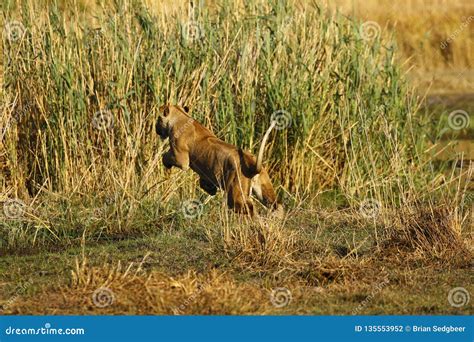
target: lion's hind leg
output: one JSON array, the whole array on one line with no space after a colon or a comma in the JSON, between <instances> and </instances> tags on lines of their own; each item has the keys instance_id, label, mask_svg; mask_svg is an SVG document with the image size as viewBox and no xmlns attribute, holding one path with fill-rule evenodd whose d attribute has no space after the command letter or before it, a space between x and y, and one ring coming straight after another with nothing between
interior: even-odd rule
<instances>
[{"instance_id":1,"label":"lion's hind leg","mask_svg":"<svg viewBox=\"0 0 474 342\"><path fill-rule=\"evenodd\" d=\"M264 205L268 208L273 209L277 206L277 197L268 175L266 172L263 171L259 174L252 178L251 182L251 186L252 194Z\"/></svg>"},{"instance_id":2,"label":"lion's hind leg","mask_svg":"<svg viewBox=\"0 0 474 342\"><path fill-rule=\"evenodd\" d=\"M227 193L227 203L230 209L233 209L235 212L246 215L254 216L255 212L253 203L247 194L249 193L250 187L250 183L248 179L235 175L228 179L226 191Z\"/></svg>"}]
</instances>

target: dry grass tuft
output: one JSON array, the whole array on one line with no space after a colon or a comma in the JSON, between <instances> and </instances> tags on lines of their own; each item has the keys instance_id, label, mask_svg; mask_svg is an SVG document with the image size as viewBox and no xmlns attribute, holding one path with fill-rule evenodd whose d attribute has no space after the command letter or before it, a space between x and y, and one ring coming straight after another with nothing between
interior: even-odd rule
<instances>
[{"instance_id":1,"label":"dry grass tuft","mask_svg":"<svg viewBox=\"0 0 474 342\"><path fill-rule=\"evenodd\" d=\"M445 257L453 252L466 251L461 234L461 220L454 210L450 208L447 204L441 205L433 205L415 204L413 205L404 207L399 210L389 230L388 237L384 244L384 248L395 247L400 250L412 252L417 252L422 254L435 257Z\"/></svg>"},{"instance_id":2,"label":"dry grass tuft","mask_svg":"<svg viewBox=\"0 0 474 342\"><path fill-rule=\"evenodd\" d=\"M258 222L238 225L231 225L227 226L222 229L222 240L224 249L227 255L234 261L254 270L261 270L283 268L294 263L294 255L296 252L296 233L286 228L284 222L279 222L275 220L262 220Z\"/></svg>"},{"instance_id":3,"label":"dry grass tuft","mask_svg":"<svg viewBox=\"0 0 474 342\"><path fill-rule=\"evenodd\" d=\"M73 272L71 285L54 290L49 289L41 294L27 301L20 302L10 308L11 313L20 313L31 312L31 307L37 306L36 310L41 313L52 313L109 314L117 311L130 314L188 314L237 314L257 312L265 312L271 308L271 303L269 299L269 290L249 284L239 284L230 276L223 272L211 270L206 274L199 274L189 271L175 278L156 271L146 273L141 269L141 265L135 266L131 264L125 268L119 263L114 266L90 267L85 260L81 264L77 263L76 268Z\"/></svg>"}]
</instances>

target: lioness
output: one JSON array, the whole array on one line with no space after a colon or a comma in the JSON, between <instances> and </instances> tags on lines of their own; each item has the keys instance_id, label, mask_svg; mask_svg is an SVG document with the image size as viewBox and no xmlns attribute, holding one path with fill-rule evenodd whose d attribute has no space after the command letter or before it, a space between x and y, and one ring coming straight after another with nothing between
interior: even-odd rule
<instances>
[{"instance_id":1,"label":"lioness","mask_svg":"<svg viewBox=\"0 0 474 342\"><path fill-rule=\"evenodd\" d=\"M277 203L277 199L267 171L262 166L262 160L265 145L274 123L270 127L265 134L257 158L250 153L225 142L216 137L213 133L188 115L189 108L166 104L159 108L160 114L156 122L156 132L164 140L170 137L170 148L162 157L163 164L168 169L174 166L186 171L190 168L200 176L199 186L210 195L215 195L218 189L224 190L227 195L227 203L229 207L237 212L254 216L255 210L249 195L254 194L267 208L276 209L281 213L282 207Z\"/></svg>"}]
</instances>

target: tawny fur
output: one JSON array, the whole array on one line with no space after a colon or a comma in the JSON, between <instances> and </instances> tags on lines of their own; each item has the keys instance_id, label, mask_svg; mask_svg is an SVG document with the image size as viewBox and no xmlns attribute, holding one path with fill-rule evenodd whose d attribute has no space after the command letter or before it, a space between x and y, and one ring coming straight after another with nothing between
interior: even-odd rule
<instances>
[{"instance_id":1,"label":"tawny fur","mask_svg":"<svg viewBox=\"0 0 474 342\"><path fill-rule=\"evenodd\" d=\"M186 110L179 106L171 105L160 106L160 114L156 123L156 131L162 139L170 138L170 148L163 156L163 163L166 168L177 167L185 171L190 168L200 176L200 187L210 195L215 195L219 188L226 192L228 206L237 212L246 214L255 215L255 209L249 194L252 194L262 203L269 208L281 210L281 206L277 202L277 198L268 174L262 166L262 161L264 146L271 130L273 125L269 129L265 135L257 159L250 153L225 142L216 137L213 133L188 115Z\"/></svg>"}]
</instances>

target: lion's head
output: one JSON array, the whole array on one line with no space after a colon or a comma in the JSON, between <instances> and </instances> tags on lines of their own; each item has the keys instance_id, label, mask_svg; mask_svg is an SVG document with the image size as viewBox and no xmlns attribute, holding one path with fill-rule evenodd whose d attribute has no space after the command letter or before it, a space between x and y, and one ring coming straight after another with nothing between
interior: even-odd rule
<instances>
[{"instance_id":1,"label":"lion's head","mask_svg":"<svg viewBox=\"0 0 474 342\"><path fill-rule=\"evenodd\" d=\"M169 133L173 125L177 120L180 116L184 115L189 112L189 108L185 105L184 107L166 104L159 107L159 115L155 127L156 132L163 140L169 137Z\"/></svg>"}]
</instances>

